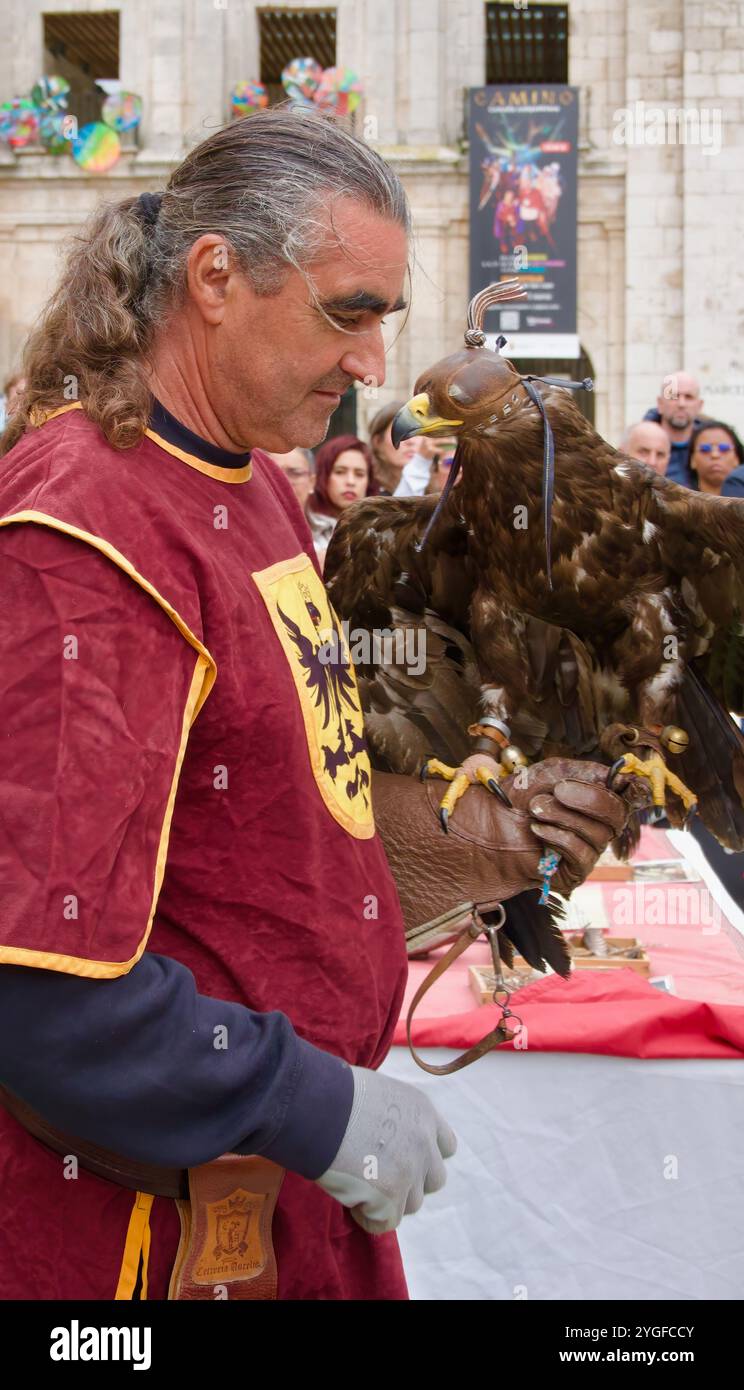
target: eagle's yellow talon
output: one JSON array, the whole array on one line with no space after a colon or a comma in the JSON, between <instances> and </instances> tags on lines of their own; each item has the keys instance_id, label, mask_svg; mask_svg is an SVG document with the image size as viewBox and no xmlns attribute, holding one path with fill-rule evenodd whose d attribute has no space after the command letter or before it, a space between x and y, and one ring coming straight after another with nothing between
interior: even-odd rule
<instances>
[{"instance_id":1,"label":"eagle's yellow talon","mask_svg":"<svg viewBox=\"0 0 744 1390\"><path fill-rule=\"evenodd\" d=\"M641 760L634 754L623 755L621 771L645 778L650 782L654 806L663 809L665 805L665 794L667 788L681 799L688 813L697 805L697 798L676 775L669 770L660 755L653 753L648 758Z\"/></svg>"},{"instance_id":2,"label":"eagle's yellow talon","mask_svg":"<svg viewBox=\"0 0 744 1390\"><path fill-rule=\"evenodd\" d=\"M457 772L453 779L449 788L442 800L440 804L440 808L450 814L453 810L457 802L470 784L470 780L466 772Z\"/></svg>"},{"instance_id":3,"label":"eagle's yellow talon","mask_svg":"<svg viewBox=\"0 0 744 1390\"><path fill-rule=\"evenodd\" d=\"M421 779L425 780L430 777L438 776L448 781L453 781L458 773L459 769L450 767L444 764L439 760L435 758L430 758L425 761L421 770Z\"/></svg>"},{"instance_id":4,"label":"eagle's yellow talon","mask_svg":"<svg viewBox=\"0 0 744 1390\"><path fill-rule=\"evenodd\" d=\"M458 801L470 785L478 782L510 808L512 804L509 797L500 785L500 780L509 775L509 768L499 764L492 758L478 762L478 757L484 755L471 755L463 761L462 767L453 768L434 758L427 759L422 766L420 776L422 781L438 776L452 783L440 804L440 821L444 830L448 830L448 820Z\"/></svg>"},{"instance_id":5,"label":"eagle's yellow talon","mask_svg":"<svg viewBox=\"0 0 744 1390\"><path fill-rule=\"evenodd\" d=\"M491 790L491 785L494 781L496 777L503 778L509 774L506 768L502 766L495 770L480 765L476 770L476 776L478 781L488 789Z\"/></svg>"}]
</instances>

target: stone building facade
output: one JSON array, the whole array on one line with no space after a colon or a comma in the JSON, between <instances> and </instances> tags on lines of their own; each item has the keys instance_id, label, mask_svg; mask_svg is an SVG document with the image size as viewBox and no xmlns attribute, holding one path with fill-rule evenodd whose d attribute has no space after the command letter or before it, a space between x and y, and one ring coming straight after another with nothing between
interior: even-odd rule
<instances>
[{"instance_id":1,"label":"stone building facade","mask_svg":"<svg viewBox=\"0 0 744 1390\"><path fill-rule=\"evenodd\" d=\"M683 367L700 375L707 411L744 429L744 347L738 340L744 305L744 260L740 253L744 227L744 3L733 0L569 0L569 79L581 92L579 208L579 336L596 376L596 424L612 442L653 402L663 376ZM412 307L407 326L390 349L387 381L380 390L358 392L358 427L387 399L407 395L420 369L460 341L468 292L468 163L463 141L466 88L486 83L485 0L336 0L336 60L357 70L366 90L356 123L400 172L412 201L416 233ZM137 144L107 175L91 176L66 157L55 158L34 150L0 154L0 373L16 364L24 336L56 276L59 247L100 199L161 187L181 153L227 119L230 86L260 73L258 10L250 0L119 0L120 79L144 98L144 117ZM0 0L5 43L0 51L0 99L26 93L45 67L43 15L111 12L116 0ZM312 8L285 0L284 10ZM659 110L667 132L659 143Z\"/></svg>"}]
</instances>

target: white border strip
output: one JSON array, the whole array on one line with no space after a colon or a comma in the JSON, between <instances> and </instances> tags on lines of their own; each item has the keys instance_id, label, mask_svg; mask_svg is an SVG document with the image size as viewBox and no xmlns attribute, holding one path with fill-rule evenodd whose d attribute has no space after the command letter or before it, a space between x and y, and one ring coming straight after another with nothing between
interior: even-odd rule
<instances>
[{"instance_id":1,"label":"white border strip","mask_svg":"<svg viewBox=\"0 0 744 1390\"><path fill-rule=\"evenodd\" d=\"M669 829L665 831L670 842L687 862L698 871L716 903L721 909L726 919L740 936L744 939L744 914L730 895L709 863L703 851L693 835L686 831Z\"/></svg>"}]
</instances>

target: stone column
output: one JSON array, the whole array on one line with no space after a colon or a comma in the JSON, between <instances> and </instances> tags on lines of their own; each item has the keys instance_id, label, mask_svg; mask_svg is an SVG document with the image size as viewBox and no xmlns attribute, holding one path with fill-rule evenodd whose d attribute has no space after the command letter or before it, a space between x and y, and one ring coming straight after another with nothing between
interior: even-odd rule
<instances>
[{"instance_id":1,"label":"stone column","mask_svg":"<svg viewBox=\"0 0 744 1390\"><path fill-rule=\"evenodd\" d=\"M744 236L744 148L741 135L744 118L744 31L741 5L732 0L720 0L712 4L684 3L684 39L683 106L687 114L688 131L699 136L682 147L683 188L682 289L684 315L682 365L700 378L705 414L721 419L744 433L744 267L741 252Z\"/></svg>"},{"instance_id":2,"label":"stone column","mask_svg":"<svg viewBox=\"0 0 744 1390\"><path fill-rule=\"evenodd\" d=\"M440 101L441 111L440 138L444 144L457 146L461 138L467 138L467 89L484 85L486 76L485 7L482 0L447 0L444 6L443 60L441 67Z\"/></svg>"},{"instance_id":3,"label":"stone column","mask_svg":"<svg viewBox=\"0 0 744 1390\"><path fill-rule=\"evenodd\" d=\"M260 80L260 58L259 27L256 4L251 0L228 0L228 6L224 13L225 33L225 45L223 70L224 82L224 94L223 101L225 118L229 118L228 97L230 89L239 81Z\"/></svg>"},{"instance_id":4,"label":"stone column","mask_svg":"<svg viewBox=\"0 0 744 1390\"><path fill-rule=\"evenodd\" d=\"M401 64L401 27L398 21L398 6L395 0L377 0L373 6L357 0L357 16L355 28L357 47L347 55L345 46L342 59L357 70L364 86L362 134L366 130L371 141L376 144L397 145L402 137L399 119L396 86Z\"/></svg>"},{"instance_id":5,"label":"stone column","mask_svg":"<svg viewBox=\"0 0 744 1390\"><path fill-rule=\"evenodd\" d=\"M184 116L185 26L187 10L181 0L147 0L139 5L138 23L134 26L133 15L126 15L128 41L122 79L142 95L144 103L142 138L143 147L137 158L138 165L162 164L163 160L179 161L183 151L185 121ZM128 7L123 6L125 16Z\"/></svg>"},{"instance_id":6,"label":"stone column","mask_svg":"<svg viewBox=\"0 0 744 1390\"><path fill-rule=\"evenodd\" d=\"M683 305L681 249L682 227L682 146L674 143L649 143L648 135L654 131L654 112L678 108L682 97L682 0L626 0L626 64L625 105L632 114L632 140L625 145L627 176L626 221L626 317L625 330L626 424L637 420L654 404L664 377L680 369L683 365Z\"/></svg>"},{"instance_id":7,"label":"stone column","mask_svg":"<svg viewBox=\"0 0 744 1390\"><path fill-rule=\"evenodd\" d=\"M443 39L444 10L441 0L408 0L407 49L405 76L406 144L437 146L442 143L443 113L441 97L442 93Z\"/></svg>"},{"instance_id":8,"label":"stone column","mask_svg":"<svg viewBox=\"0 0 744 1390\"><path fill-rule=\"evenodd\" d=\"M229 0L184 0L184 60L183 64L184 86L184 143L189 148L197 144L222 126L228 116L229 84L226 80L225 67L226 34Z\"/></svg>"}]
</instances>

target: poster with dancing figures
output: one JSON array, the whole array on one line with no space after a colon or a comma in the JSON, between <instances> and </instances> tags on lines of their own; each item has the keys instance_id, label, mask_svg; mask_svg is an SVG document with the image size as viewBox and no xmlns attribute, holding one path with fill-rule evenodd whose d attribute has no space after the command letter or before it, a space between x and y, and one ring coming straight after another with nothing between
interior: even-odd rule
<instances>
[{"instance_id":1,"label":"poster with dancing figures","mask_svg":"<svg viewBox=\"0 0 744 1390\"><path fill-rule=\"evenodd\" d=\"M578 89L567 85L544 84L536 85L497 85L471 89L469 105L470 175L470 296L493 282L518 274L529 294L525 302L488 310L485 326L489 334L517 335L521 346L529 346L529 339L557 339L558 335L576 335ZM561 355L573 355L565 338Z\"/></svg>"}]
</instances>

